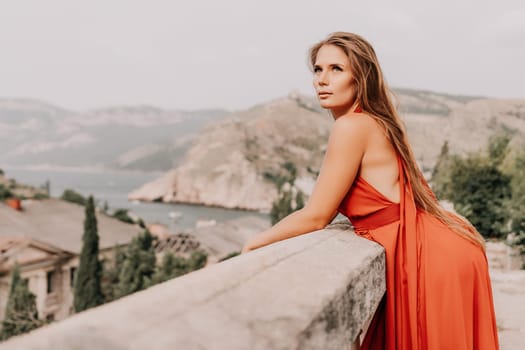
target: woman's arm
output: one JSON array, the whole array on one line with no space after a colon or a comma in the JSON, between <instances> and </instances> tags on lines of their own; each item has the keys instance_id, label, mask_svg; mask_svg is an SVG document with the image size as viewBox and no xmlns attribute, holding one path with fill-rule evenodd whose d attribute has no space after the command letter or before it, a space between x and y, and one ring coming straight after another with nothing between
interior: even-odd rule
<instances>
[{"instance_id":1,"label":"woman's arm","mask_svg":"<svg viewBox=\"0 0 525 350\"><path fill-rule=\"evenodd\" d=\"M350 188L358 171L366 146L367 131L368 127L366 117L361 115L353 115L339 118L334 122L330 135L327 148L320 172L312 193L305 207L285 217L271 228L256 235L247 241L241 252L243 253L282 240L324 228L333 218L337 213L338 206Z\"/></svg>"},{"instance_id":2,"label":"woman's arm","mask_svg":"<svg viewBox=\"0 0 525 350\"><path fill-rule=\"evenodd\" d=\"M321 229L326 226L320 218L317 219L312 215L306 212L307 208L305 207L290 214L269 229L253 237L247 242L243 248L242 253L285 239L289 238L309 232Z\"/></svg>"}]
</instances>

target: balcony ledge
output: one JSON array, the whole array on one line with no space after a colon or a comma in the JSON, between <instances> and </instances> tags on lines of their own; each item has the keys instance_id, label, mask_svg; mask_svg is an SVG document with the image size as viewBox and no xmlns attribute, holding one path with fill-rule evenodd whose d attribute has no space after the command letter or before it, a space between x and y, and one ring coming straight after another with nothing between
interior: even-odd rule
<instances>
[{"instance_id":1,"label":"balcony ledge","mask_svg":"<svg viewBox=\"0 0 525 350\"><path fill-rule=\"evenodd\" d=\"M312 349L344 349L350 346L373 315L385 291L385 260L383 247L353 234L349 223L336 223L324 229L275 243L163 283L121 299L75 315L0 344L0 349L149 349Z\"/></svg>"}]
</instances>

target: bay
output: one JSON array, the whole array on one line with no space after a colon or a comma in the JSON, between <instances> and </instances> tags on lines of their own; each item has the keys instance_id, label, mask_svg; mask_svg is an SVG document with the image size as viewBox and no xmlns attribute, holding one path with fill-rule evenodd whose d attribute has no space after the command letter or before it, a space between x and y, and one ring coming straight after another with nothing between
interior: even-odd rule
<instances>
[{"instance_id":1,"label":"bay","mask_svg":"<svg viewBox=\"0 0 525 350\"><path fill-rule=\"evenodd\" d=\"M254 211L236 210L196 205L164 203L130 202L127 198L128 193L146 183L159 177L163 173L88 169L69 169L17 167L2 166L7 178L15 179L18 183L31 185L35 187L42 187L48 180L50 184L50 192L52 197L60 197L65 189L72 189L86 196L93 195L101 207L106 200L108 202L110 212L118 208L128 209L130 213L140 216L147 224L159 223L168 227L171 233L179 232L193 228L199 220L214 220L218 223L246 216L256 216L270 221L269 215ZM182 216L176 221L169 216L179 212Z\"/></svg>"}]
</instances>

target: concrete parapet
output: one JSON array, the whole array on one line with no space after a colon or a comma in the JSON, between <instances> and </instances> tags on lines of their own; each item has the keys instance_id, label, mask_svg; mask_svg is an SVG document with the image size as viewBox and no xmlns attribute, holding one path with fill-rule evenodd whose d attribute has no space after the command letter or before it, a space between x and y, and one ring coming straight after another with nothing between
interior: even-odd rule
<instances>
[{"instance_id":1,"label":"concrete parapet","mask_svg":"<svg viewBox=\"0 0 525 350\"><path fill-rule=\"evenodd\" d=\"M385 291L385 261L383 247L355 235L348 224L335 224L321 230L282 241L207 267L96 308L78 314L0 344L0 349L91 349L103 350L138 349L225 349L229 350L240 349L348 349L375 311Z\"/></svg>"}]
</instances>

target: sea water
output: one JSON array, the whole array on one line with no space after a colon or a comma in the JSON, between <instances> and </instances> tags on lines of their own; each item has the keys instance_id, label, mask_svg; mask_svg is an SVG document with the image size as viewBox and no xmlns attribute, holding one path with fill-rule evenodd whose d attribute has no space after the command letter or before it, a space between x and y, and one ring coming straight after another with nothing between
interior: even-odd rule
<instances>
[{"instance_id":1,"label":"sea water","mask_svg":"<svg viewBox=\"0 0 525 350\"><path fill-rule=\"evenodd\" d=\"M173 233L193 228L199 220L214 220L218 223L245 216L256 216L270 220L268 215L253 211L235 210L195 205L164 203L130 202L127 198L128 193L148 182L160 177L163 173L107 170L89 169L46 169L11 167L2 167L7 177L13 179L22 184L26 184L36 187L42 187L48 180L50 185L50 193L52 197L60 197L65 189L71 189L85 196L93 195L99 206L103 207L105 201L107 201L110 213L117 208L128 209L130 213L142 218L147 224L154 223L159 223L168 227L169 231ZM179 216L179 212L181 217L174 220L173 216Z\"/></svg>"}]
</instances>

